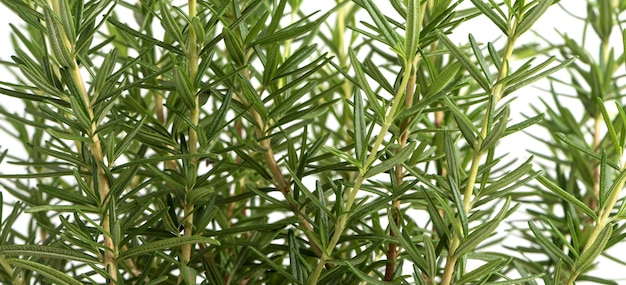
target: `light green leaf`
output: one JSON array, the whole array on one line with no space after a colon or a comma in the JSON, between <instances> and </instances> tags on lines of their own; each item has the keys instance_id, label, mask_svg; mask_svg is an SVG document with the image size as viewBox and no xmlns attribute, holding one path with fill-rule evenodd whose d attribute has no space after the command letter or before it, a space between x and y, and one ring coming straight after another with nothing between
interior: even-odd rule
<instances>
[{"instance_id":1,"label":"light green leaf","mask_svg":"<svg viewBox=\"0 0 626 285\"><path fill-rule=\"evenodd\" d=\"M69 107L70 105L69 103L59 99L43 95L37 95L18 91L6 89L0 87L0 94L20 99L25 100L36 102L43 102L50 101L65 107Z\"/></svg>"},{"instance_id":2,"label":"light green leaf","mask_svg":"<svg viewBox=\"0 0 626 285\"><path fill-rule=\"evenodd\" d=\"M618 176L614 178L613 182L611 186L608 190L609 191L602 191L605 193L601 193L601 199L604 199L603 204L604 211L610 211L613 209L604 209L607 206L609 199L615 199L616 195L620 195L618 194L623 190L624 180L626 180L626 170L622 170Z\"/></svg>"},{"instance_id":3,"label":"light green leaf","mask_svg":"<svg viewBox=\"0 0 626 285\"><path fill-rule=\"evenodd\" d=\"M480 195L489 195L503 188L516 182L522 177L527 174L531 173L532 167L531 160L532 162L533 157L531 157L521 165L509 172L495 180L488 186L483 189L480 193Z\"/></svg>"},{"instance_id":4,"label":"light green leaf","mask_svg":"<svg viewBox=\"0 0 626 285\"><path fill-rule=\"evenodd\" d=\"M142 128L144 124L146 121L146 117L143 117L136 125L132 125L133 128L131 129L130 133L127 133L122 140L122 141L115 145L115 149L112 161L117 161L117 159L125 153L132 144L132 143L136 141L135 138L137 134Z\"/></svg>"},{"instance_id":5,"label":"light green leaf","mask_svg":"<svg viewBox=\"0 0 626 285\"><path fill-rule=\"evenodd\" d=\"M483 284L485 285L506 285L527 284L533 284L534 280L542 277L545 276L545 273L539 273L541 274L536 274L520 278L508 278L504 281L487 282Z\"/></svg>"},{"instance_id":6,"label":"light green leaf","mask_svg":"<svg viewBox=\"0 0 626 285\"><path fill-rule=\"evenodd\" d=\"M362 163L358 160L356 159L350 154L345 151L336 148L330 147L322 146L322 149L326 152L331 153L335 156L339 158L348 162L354 166L358 167L360 170L363 166Z\"/></svg>"},{"instance_id":7,"label":"light green leaf","mask_svg":"<svg viewBox=\"0 0 626 285\"><path fill-rule=\"evenodd\" d=\"M274 81L277 71L278 65L281 59L280 49L278 43L274 43L266 47L267 52L266 53L265 61L263 63L264 65L262 82L263 86L268 86L273 79Z\"/></svg>"},{"instance_id":8,"label":"light green leaf","mask_svg":"<svg viewBox=\"0 0 626 285\"><path fill-rule=\"evenodd\" d=\"M389 226L391 231L395 233L397 238L404 249L410 258L410 260L420 268L424 269L427 267L426 260L422 256L421 251L417 248L416 244L413 240L411 235L406 230L403 226L401 233L400 230L392 218L393 216L388 208L387 215L389 218Z\"/></svg>"},{"instance_id":9,"label":"light green leaf","mask_svg":"<svg viewBox=\"0 0 626 285\"><path fill-rule=\"evenodd\" d=\"M614 26L613 19L614 16L612 10L614 9L611 1L597 1L598 9L598 22L596 31L603 41L609 39L612 30ZM596 27L596 25L593 26Z\"/></svg>"},{"instance_id":10,"label":"light green leaf","mask_svg":"<svg viewBox=\"0 0 626 285\"><path fill-rule=\"evenodd\" d=\"M500 80L495 84L511 85L516 84L520 82L525 80L530 77L534 74L544 69L557 59L555 56L552 56L543 62L531 68L531 64L536 58L535 56L529 60L521 67L516 71Z\"/></svg>"},{"instance_id":11,"label":"light green leaf","mask_svg":"<svg viewBox=\"0 0 626 285\"><path fill-rule=\"evenodd\" d=\"M230 109L233 95L233 91L231 88L224 96L223 100L208 129L206 132L207 141L211 141L225 128L224 123L225 118L227 113Z\"/></svg>"},{"instance_id":12,"label":"light green leaf","mask_svg":"<svg viewBox=\"0 0 626 285\"><path fill-rule=\"evenodd\" d=\"M273 80L286 76L296 69L298 69L298 65L302 64L302 63L311 58L311 55L315 52L320 50L317 44L313 44L305 47L302 47L296 51L283 62L276 70L275 74L272 79ZM274 47L278 50L281 50L277 47Z\"/></svg>"},{"instance_id":13,"label":"light green leaf","mask_svg":"<svg viewBox=\"0 0 626 285\"><path fill-rule=\"evenodd\" d=\"M276 6L275 6L272 17L270 22L266 27L266 28L263 32L264 35L270 35L274 33L279 26L281 20L285 14L284 11L288 1L286 0L280 0ZM253 41L251 40L245 39L249 43Z\"/></svg>"},{"instance_id":14,"label":"light green leaf","mask_svg":"<svg viewBox=\"0 0 626 285\"><path fill-rule=\"evenodd\" d=\"M607 199L609 196L609 191L607 191L607 183L610 178L607 167L607 155L605 149L602 152L602 157L600 163L600 171L598 180L599 188L599 200L598 200L600 208L603 208L604 205L606 205Z\"/></svg>"},{"instance_id":15,"label":"light green leaf","mask_svg":"<svg viewBox=\"0 0 626 285\"><path fill-rule=\"evenodd\" d=\"M601 156L597 153L590 149L589 146L583 144L574 138L571 138L561 133L556 133L555 136L567 144L587 155L597 160L601 160ZM615 169L620 169L618 165L614 162L612 161L608 161L608 165Z\"/></svg>"},{"instance_id":16,"label":"light green leaf","mask_svg":"<svg viewBox=\"0 0 626 285\"><path fill-rule=\"evenodd\" d=\"M261 32L266 26L267 19L269 18L270 12L268 11L269 12L265 12L262 16L257 19L259 20L255 19L256 23L250 28L243 42L244 47L245 46L250 46L250 44ZM273 22L277 19L281 19L282 12L280 12L278 17L274 18L273 16L272 18L272 22ZM283 4L287 1L281 0L281 4ZM266 31L268 30L270 29L266 29Z\"/></svg>"},{"instance_id":17,"label":"light green leaf","mask_svg":"<svg viewBox=\"0 0 626 285\"><path fill-rule=\"evenodd\" d=\"M450 238L452 235L450 231L448 223L443 220L442 216L439 212L438 204L435 204L431 195L437 199L439 197L437 193L432 191L426 191L425 194L426 202L427 209L432 223L438 235L441 239ZM445 214L449 217L454 217L454 215L448 204L443 204L439 203L441 204Z\"/></svg>"},{"instance_id":18,"label":"light green leaf","mask_svg":"<svg viewBox=\"0 0 626 285\"><path fill-rule=\"evenodd\" d=\"M298 279L300 284L305 284L305 274L303 271L304 267L301 263L302 257L300 251L299 243L298 239L294 233L293 229L288 229L288 236L287 241L288 243L289 263L291 270L291 275Z\"/></svg>"},{"instance_id":19,"label":"light green leaf","mask_svg":"<svg viewBox=\"0 0 626 285\"><path fill-rule=\"evenodd\" d=\"M101 96L106 94L102 94L102 90L106 89L107 80L112 73L115 67L117 59L117 49L114 48L107 54L99 68L94 79L93 86L94 91L94 95L92 99L93 102L98 102L100 96Z\"/></svg>"},{"instance_id":20,"label":"light green leaf","mask_svg":"<svg viewBox=\"0 0 626 285\"><path fill-rule=\"evenodd\" d=\"M498 52L493 45L494 44L490 42L487 44L487 48L491 59L493 64L495 65L498 71L501 71L502 60L498 53Z\"/></svg>"}]
</instances>

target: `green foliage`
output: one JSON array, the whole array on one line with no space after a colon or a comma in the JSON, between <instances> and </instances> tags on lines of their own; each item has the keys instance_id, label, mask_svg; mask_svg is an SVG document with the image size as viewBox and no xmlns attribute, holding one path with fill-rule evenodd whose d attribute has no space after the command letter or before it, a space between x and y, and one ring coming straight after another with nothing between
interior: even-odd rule
<instances>
[{"instance_id":1,"label":"green foliage","mask_svg":"<svg viewBox=\"0 0 626 285\"><path fill-rule=\"evenodd\" d=\"M563 34L562 42L522 46L518 43L551 8L555 1L462 1L442 0L340 1L314 14L304 10L298 0L174 1L134 1L1 0L22 22L12 27L13 60L2 64L17 76L14 83L1 82L0 94L20 99L25 105L19 113L0 105L3 131L20 143L16 149L3 149L0 162L17 166L14 172L0 174L2 213L0 228L0 283L9 284L337 284L571 284L580 279L613 284L591 274L599 256L624 239L626 208L621 191L626 181L623 151L626 140L626 113L621 97L621 66L626 62L609 41L624 7L613 7L610 1L590 1L586 21L602 43L597 59L584 46ZM503 138L513 134L522 135L527 129L546 128L550 139L532 135L547 145L548 152L532 150L521 163L502 154ZM482 16L496 26L504 40L482 43L469 34L465 45L456 43L454 29ZM542 97L532 104L535 115L518 120L519 108L511 102L522 86L549 81L553 103ZM585 112L577 118L560 99L567 96L553 85L570 85ZM530 245L509 246L501 233L507 230L518 232ZM528 210L526 224L513 223L514 213ZM509 249L507 254L491 251L492 246ZM540 259L526 257L526 252L540 254ZM18 225L18 215L28 221ZM557 76L569 72L570 79Z\"/></svg>"}]
</instances>

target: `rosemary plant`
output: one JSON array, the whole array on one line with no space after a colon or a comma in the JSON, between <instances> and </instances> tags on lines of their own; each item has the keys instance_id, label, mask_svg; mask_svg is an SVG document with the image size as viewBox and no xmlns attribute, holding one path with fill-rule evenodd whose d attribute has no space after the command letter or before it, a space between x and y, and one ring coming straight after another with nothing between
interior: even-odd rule
<instances>
[{"instance_id":1,"label":"rosemary plant","mask_svg":"<svg viewBox=\"0 0 626 285\"><path fill-rule=\"evenodd\" d=\"M4 284L546 284L569 284L584 280L615 284L591 273L598 256L624 239L625 226L620 222L626 210L621 193L626 177L622 154L626 138L626 117L618 85L625 56L617 51L612 34L619 34L625 2L590 0L581 43L564 34L562 45L551 40L524 46L519 39L532 37L533 25L556 8L554 0L454 0L328 1L316 12L303 8L312 3L299 0L163 1L1 0L21 21L11 26L14 55L2 65L16 76L14 81L1 82L0 94L22 100L24 108L17 111L0 105L1 129L20 143L14 147L3 146L0 162L19 167L0 175L4 211L0 228L0 281ZM537 137L550 151L530 150L522 163L502 154L500 141L513 133L533 137L526 127L545 128L552 137ZM510 119L523 110L510 103L529 85L551 81L553 102L541 98L532 104L537 114L518 120ZM473 18L486 18L499 34L492 41L478 42L471 33L459 43L452 35L458 27L472 25ZM559 99L572 93L584 105L585 115L575 117ZM598 58L584 49L590 30L601 40ZM527 239L529 246L507 244L501 234L507 230ZM512 222L512 213L528 210L526 225ZM556 91L563 84L573 87L573 91ZM524 255L529 252L540 254L540 259Z\"/></svg>"}]
</instances>

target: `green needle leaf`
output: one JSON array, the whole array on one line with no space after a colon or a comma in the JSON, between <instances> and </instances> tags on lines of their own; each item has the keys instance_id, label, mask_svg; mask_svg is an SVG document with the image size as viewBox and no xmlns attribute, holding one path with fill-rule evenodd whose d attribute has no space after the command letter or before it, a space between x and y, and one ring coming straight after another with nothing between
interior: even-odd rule
<instances>
[{"instance_id":1,"label":"green needle leaf","mask_svg":"<svg viewBox=\"0 0 626 285\"><path fill-rule=\"evenodd\" d=\"M419 47L419 43L421 27L420 16L420 6L421 6L419 1L408 1L407 14L406 20L407 18L405 37L405 51L404 58L410 61L416 54Z\"/></svg>"},{"instance_id":2,"label":"green needle leaf","mask_svg":"<svg viewBox=\"0 0 626 285\"><path fill-rule=\"evenodd\" d=\"M440 31L437 30L436 34L442 42L451 53L463 66L468 71L471 76L481 87L485 92L490 92L491 87L488 79L484 77L482 73L474 64L464 52L460 49L445 35Z\"/></svg>"},{"instance_id":3,"label":"green needle leaf","mask_svg":"<svg viewBox=\"0 0 626 285\"><path fill-rule=\"evenodd\" d=\"M478 9L494 23L505 35L509 35L509 30L507 25L504 19L501 18L498 14L494 12L494 8L490 6L481 0L471 0L471 1L475 6ZM496 5L493 2L492 3L492 5Z\"/></svg>"},{"instance_id":4,"label":"green needle leaf","mask_svg":"<svg viewBox=\"0 0 626 285\"><path fill-rule=\"evenodd\" d=\"M570 203L577 208L586 214L594 220L597 220L597 214L590 208L584 203L576 198L571 194L567 192L553 182L547 178L543 176L538 176L536 179L550 190L556 194L556 195Z\"/></svg>"},{"instance_id":5,"label":"green needle leaf","mask_svg":"<svg viewBox=\"0 0 626 285\"><path fill-rule=\"evenodd\" d=\"M70 51L66 45L64 36L61 34L61 30L59 28L59 23L56 19L54 13L50 7L44 5L44 17L51 48L55 57L61 66L64 67L74 68L75 63Z\"/></svg>"},{"instance_id":6,"label":"green needle leaf","mask_svg":"<svg viewBox=\"0 0 626 285\"><path fill-rule=\"evenodd\" d=\"M364 7L374 22L379 31L385 39L388 46L392 48L397 47L400 41L399 36L391 26L387 18L378 8L376 4L371 0L365 0L361 3L363 3ZM412 24L416 24L417 20ZM417 7L413 9L418 9Z\"/></svg>"},{"instance_id":7,"label":"green needle leaf","mask_svg":"<svg viewBox=\"0 0 626 285\"><path fill-rule=\"evenodd\" d=\"M180 236L156 241L143 244L139 246L133 247L121 252L119 255L118 260L119 261L135 256L139 255L150 254L156 251L164 249L177 247L184 244L191 244L206 243L216 245L220 245L220 242L215 239L207 237L199 236Z\"/></svg>"},{"instance_id":8,"label":"green needle leaf","mask_svg":"<svg viewBox=\"0 0 626 285\"><path fill-rule=\"evenodd\" d=\"M365 164L368 143L367 132L365 120L365 109L363 105L362 98L360 90L356 89L354 93L354 111L355 133L355 148L356 158L361 164Z\"/></svg>"},{"instance_id":9,"label":"green needle leaf","mask_svg":"<svg viewBox=\"0 0 626 285\"><path fill-rule=\"evenodd\" d=\"M477 139L478 130L464 112L461 111L455 103L446 96L444 99L453 115L456 122L461 133L465 139L465 140L472 149L476 147L475 143L476 137Z\"/></svg>"},{"instance_id":10,"label":"green needle leaf","mask_svg":"<svg viewBox=\"0 0 626 285\"><path fill-rule=\"evenodd\" d=\"M100 260L96 257L72 250L73 249L60 248L42 245L2 245L0 248L0 255L9 256L39 257L50 258L55 258L65 260L70 260L89 263L96 263Z\"/></svg>"},{"instance_id":11,"label":"green needle leaf","mask_svg":"<svg viewBox=\"0 0 626 285\"><path fill-rule=\"evenodd\" d=\"M462 278L456 281L455 284L468 284L478 280L486 278L491 275L495 274L504 267L510 262L511 258L505 259L499 258L501 259L494 259L467 273L463 274Z\"/></svg>"},{"instance_id":12,"label":"green needle leaf","mask_svg":"<svg viewBox=\"0 0 626 285\"><path fill-rule=\"evenodd\" d=\"M530 29L535 23L547 10L555 2L552 0L539 0L531 2L529 5L536 3L534 7L530 9L527 13L524 14L521 21L517 27L514 36L518 37Z\"/></svg>"},{"instance_id":13,"label":"green needle leaf","mask_svg":"<svg viewBox=\"0 0 626 285\"><path fill-rule=\"evenodd\" d=\"M404 148L399 152L388 159L379 164L368 169L364 177L368 178L380 173L384 172L396 166L401 164L408 159L413 152L416 146L416 142L412 142Z\"/></svg>"},{"instance_id":14,"label":"green needle leaf","mask_svg":"<svg viewBox=\"0 0 626 285\"><path fill-rule=\"evenodd\" d=\"M270 44L287 40L295 38L301 35L306 33L311 32L319 27L323 23L324 23L330 14L329 12L318 19L314 21L301 25L299 21L285 28L278 31L260 36L254 41L250 45L250 46Z\"/></svg>"},{"instance_id":15,"label":"green needle leaf","mask_svg":"<svg viewBox=\"0 0 626 285\"><path fill-rule=\"evenodd\" d=\"M610 225L605 225L596 239L587 249L582 252L579 258L576 262L575 270L583 271L593 264L596 259L604 250L611 237L614 228Z\"/></svg>"},{"instance_id":16,"label":"green needle leaf","mask_svg":"<svg viewBox=\"0 0 626 285\"><path fill-rule=\"evenodd\" d=\"M49 279L60 285L82 285L83 283L75 279L60 271L43 264L36 262L28 260L14 259L12 258L7 260L11 265L25 269L31 271L35 271Z\"/></svg>"}]
</instances>

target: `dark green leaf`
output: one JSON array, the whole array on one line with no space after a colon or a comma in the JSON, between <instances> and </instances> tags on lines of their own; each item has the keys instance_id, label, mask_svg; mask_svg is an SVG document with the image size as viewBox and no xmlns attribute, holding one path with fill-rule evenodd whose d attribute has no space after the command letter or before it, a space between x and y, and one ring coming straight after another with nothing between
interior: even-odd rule
<instances>
[{"instance_id":1,"label":"dark green leaf","mask_svg":"<svg viewBox=\"0 0 626 285\"><path fill-rule=\"evenodd\" d=\"M140 255L149 254L155 251L170 248L177 247L184 244L189 244L206 243L216 245L220 245L219 241L212 238L199 236L180 236L146 243L135 247L133 247L121 252L118 257L119 261L135 256Z\"/></svg>"},{"instance_id":2,"label":"dark green leaf","mask_svg":"<svg viewBox=\"0 0 626 285\"><path fill-rule=\"evenodd\" d=\"M77 280L58 270L43 264L29 260L13 259L12 257L11 259L7 259L8 263L14 266L22 268L27 270L36 272L55 282L54 284L65 285L82 285L83 283Z\"/></svg>"},{"instance_id":3,"label":"dark green leaf","mask_svg":"<svg viewBox=\"0 0 626 285\"><path fill-rule=\"evenodd\" d=\"M453 115L458 127L466 141L471 148L476 148L475 142L478 131L474 125L464 112L460 110L458 106L452 101L447 97L443 97Z\"/></svg>"},{"instance_id":4,"label":"dark green leaf","mask_svg":"<svg viewBox=\"0 0 626 285\"><path fill-rule=\"evenodd\" d=\"M489 4L487 4L481 0L471 0L471 1L475 6L478 9L486 16L506 35L510 34L509 33L508 27L504 19L501 18L498 14L494 12L494 8L489 6ZM490 1L491 6L492 5L496 5L495 3Z\"/></svg>"},{"instance_id":5,"label":"dark green leaf","mask_svg":"<svg viewBox=\"0 0 626 285\"><path fill-rule=\"evenodd\" d=\"M312 31L318 28L320 24L324 22L328 17L331 13L328 13L316 20L302 25L298 22L278 31L268 34L259 35L251 44L251 46L258 45L262 45L285 41L289 39L293 39L301 35Z\"/></svg>"},{"instance_id":6,"label":"dark green leaf","mask_svg":"<svg viewBox=\"0 0 626 285\"><path fill-rule=\"evenodd\" d=\"M597 216L595 212L586 205L586 204L579 200L571 194L564 190L556 184L547 178L543 176L538 176L537 179L538 181L561 198L565 200L586 214L594 220L597 220Z\"/></svg>"},{"instance_id":7,"label":"dark green leaf","mask_svg":"<svg viewBox=\"0 0 626 285\"><path fill-rule=\"evenodd\" d=\"M496 273L510 262L510 260L504 259L494 259L467 273L463 274L462 278L454 282L460 284L465 284L472 283L475 281L486 278Z\"/></svg>"},{"instance_id":8,"label":"dark green leaf","mask_svg":"<svg viewBox=\"0 0 626 285\"><path fill-rule=\"evenodd\" d=\"M463 66L468 71L471 76L481 87L485 92L490 92L491 87L489 81L482 75L480 71L463 51L446 36L439 31L437 31L437 35L441 41L452 54Z\"/></svg>"},{"instance_id":9,"label":"dark green leaf","mask_svg":"<svg viewBox=\"0 0 626 285\"><path fill-rule=\"evenodd\" d=\"M367 178L386 171L396 166L401 164L408 159L413 152L416 146L416 142L412 142L408 145L404 147L401 151L394 155L390 158L383 161L379 164L372 167L368 169L364 176Z\"/></svg>"},{"instance_id":10,"label":"dark green leaf","mask_svg":"<svg viewBox=\"0 0 626 285\"><path fill-rule=\"evenodd\" d=\"M369 140L368 140L365 122L365 117L366 111L363 105L361 93L357 88L354 93L354 112L355 138L355 149L356 159L361 162L361 164L365 163L366 157L367 148Z\"/></svg>"}]
</instances>

